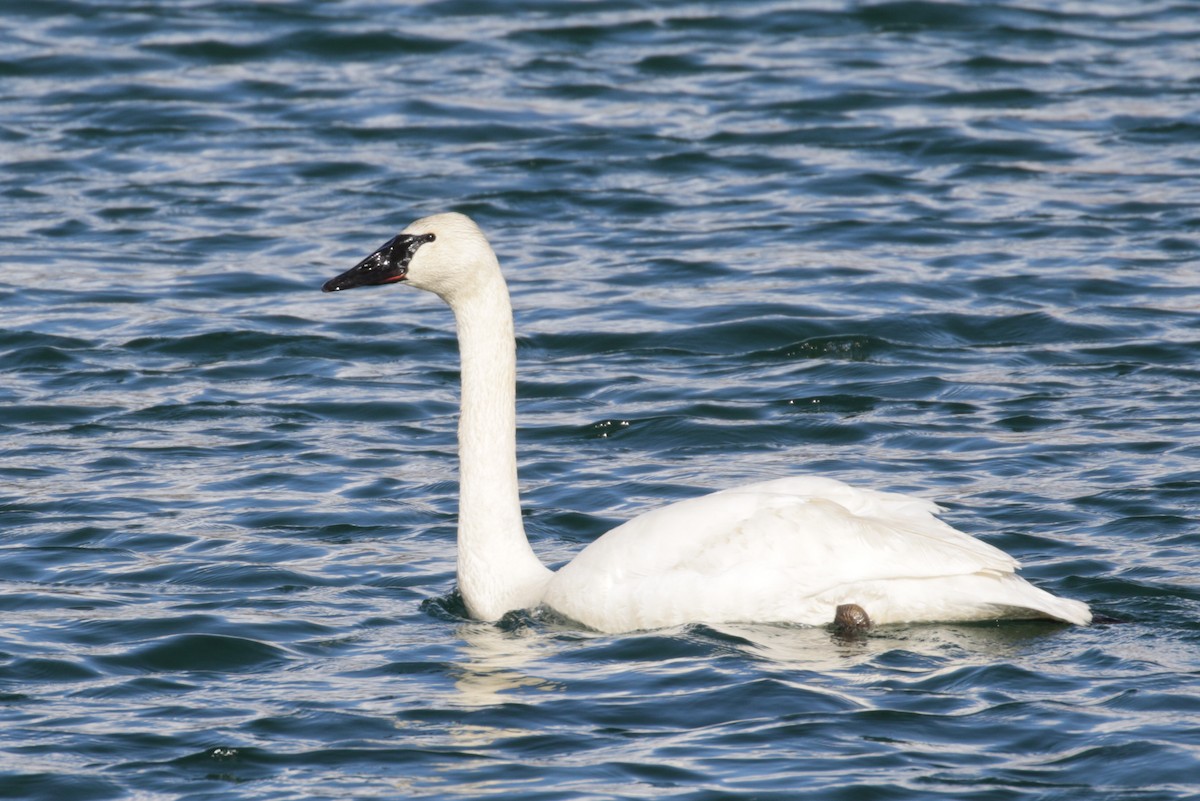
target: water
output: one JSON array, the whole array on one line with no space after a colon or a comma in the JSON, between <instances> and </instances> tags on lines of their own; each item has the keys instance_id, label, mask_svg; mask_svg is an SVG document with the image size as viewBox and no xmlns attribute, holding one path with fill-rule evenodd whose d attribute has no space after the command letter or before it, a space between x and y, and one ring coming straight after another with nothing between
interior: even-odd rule
<instances>
[{"instance_id":1,"label":"water","mask_svg":"<svg viewBox=\"0 0 1200 801\"><path fill-rule=\"evenodd\" d=\"M1200 795L1200 558L1197 553L1200 297L1200 5L1193 3L952 2L667 4L620 2L261 3L46 0L0 11L0 448L0 799L528 798L1179 799ZM520 335L520 459L529 534L545 560L560 563L616 522L649 506L742 482L807 471L940 499L950 521L1023 559L1029 579L1125 623L1081 628L1035 623L893 627L850 641L825 630L742 624L605 637L526 614L495 625L467 621L453 593L456 361L450 314L433 299L399 287L328 296L317 289L417 216L447 208L468 212L488 231L510 276Z\"/></svg>"}]
</instances>

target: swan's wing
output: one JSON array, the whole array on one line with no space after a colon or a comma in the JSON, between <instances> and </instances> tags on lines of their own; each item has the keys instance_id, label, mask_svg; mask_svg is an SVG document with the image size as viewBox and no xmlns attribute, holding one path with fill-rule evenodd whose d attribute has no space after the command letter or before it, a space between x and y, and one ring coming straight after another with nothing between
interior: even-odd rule
<instances>
[{"instance_id":1,"label":"swan's wing","mask_svg":"<svg viewBox=\"0 0 1200 801\"><path fill-rule=\"evenodd\" d=\"M898 494L857 489L832 479L799 477L754 484L676 503L636 517L593 542L553 577L544 601L569 617L602 630L617 631L699 621L767 620L828 623L838 602L857 602L842 591L867 595L886 585L935 588L927 580L971 575L996 586L1008 579L1029 587L1013 575L1019 564L1004 552L956 530L934 517L937 507L929 501Z\"/></svg>"},{"instance_id":2,"label":"swan's wing","mask_svg":"<svg viewBox=\"0 0 1200 801\"><path fill-rule=\"evenodd\" d=\"M915 575L944 575L947 569L955 573L987 571L1010 573L1019 568L1019 563L1005 552L953 528L936 517L939 507L932 501L902 494L856 488L834 479L807 477L788 478L731 489L698 500L733 495L749 495L757 516L764 513L795 517L816 527L815 535L824 540L848 538L839 548L864 548L863 564L874 564L869 555L880 556L892 550L887 557L890 568L879 567L890 576L902 570Z\"/></svg>"}]
</instances>

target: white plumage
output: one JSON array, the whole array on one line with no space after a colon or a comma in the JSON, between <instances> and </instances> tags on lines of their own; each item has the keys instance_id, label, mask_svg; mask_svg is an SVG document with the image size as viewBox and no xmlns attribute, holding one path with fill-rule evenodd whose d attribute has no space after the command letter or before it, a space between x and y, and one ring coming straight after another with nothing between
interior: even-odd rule
<instances>
[{"instance_id":1,"label":"white plumage","mask_svg":"<svg viewBox=\"0 0 1200 801\"><path fill-rule=\"evenodd\" d=\"M1015 575L1019 564L1005 553L938 520L934 503L905 495L858 489L825 477L791 477L734 488L652 510L606 533L555 573L542 566L527 542L520 514L515 455L515 345L508 291L492 249L476 224L461 214L441 214L419 220L353 269L325 284L326 291L400 281L437 293L453 308L458 326L463 386L460 444L459 586L471 616L495 620L507 611L544 605L583 625L609 633L700 622L783 622L816 625L831 623L838 605L857 604L877 623L1044 617L1084 625L1092 619L1086 604L1050 595Z\"/></svg>"}]
</instances>

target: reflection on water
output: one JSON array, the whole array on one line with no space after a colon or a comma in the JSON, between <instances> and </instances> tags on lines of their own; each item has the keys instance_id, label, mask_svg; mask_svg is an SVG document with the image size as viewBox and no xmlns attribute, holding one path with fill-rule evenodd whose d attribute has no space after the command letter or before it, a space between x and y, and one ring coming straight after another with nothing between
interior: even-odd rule
<instances>
[{"instance_id":1,"label":"reflection on water","mask_svg":"<svg viewBox=\"0 0 1200 801\"><path fill-rule=\"evenodd\" d=\"M471 622L457 626L456 634L462 641L453 673L456 692L455 702L470 708L517 701L509 692L521 689L530 689L548 693L556 688L556 683L530 674L531 669L538 660L552 654L555 649L555 641L544 634L528 630L508 632L495 624ZM518 699L527 703L532 700L528 694Z\"/></svg>"},{"instance_id":2,"label":"reflection on water","mask_svg":"<svg viewBox=\"0 0 1200 801\"><path fill-rule=\"evenodd\" d=\"M812 692L829 693L857 707L871 706L871 700L847 691L842 682L859 674L870 677L883 665L915 678L936 677L945 666L1016 664L1036 659L1041 645L1054 643L1069 627L1043 621L1005 621L994 624L880 627L860 635L846 636L827 628L747 623L706 624L659 631L612 636L543 625L510 629L493 623L465 622L454 630L461 642L452 669L456 705L471 708L510 703L535 704L573 694L580 684L608 682L631 669L630 658L654 656L653 663L638 668L640 675L685 676L723 656L755 661L767 673L788 678ZM622 654L622 659L590 661L584 666L573 665L567 657L579 647ZM479 738L484 730L474 728L472 738Z\"/></svg>"}]
</instances>

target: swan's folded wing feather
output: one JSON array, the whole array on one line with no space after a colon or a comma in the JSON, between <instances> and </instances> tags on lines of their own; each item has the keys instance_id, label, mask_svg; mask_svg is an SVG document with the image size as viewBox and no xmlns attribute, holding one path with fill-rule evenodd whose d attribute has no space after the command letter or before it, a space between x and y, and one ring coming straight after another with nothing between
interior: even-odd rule
<instances>
[{"instance_id":1,"label":"swan's folded wing feather","mask_svg":"<svg viewBox=\"0 0 1200 801\"><path fill-rule=\"evenodd\" d=\"M942 510L930 500L902 494L857 488L833 479L814 477L793 477L731 489L707 497L746 493L756 496L760 507L780 503L791 508L798 499L823 500L831 502L848 512L847 522L851 519L870 525L880 539L892 542L897 535L906 549L913 548L915 556L921 553L937 555L939 564L973 564L974 568L963 572L975 572L986 570L1009 573L1020 568L1019 562L1003 551L948 525L935 515ZM830 531L838 531L838 520L829 520Z\"/></svg>"}]
</instances>

